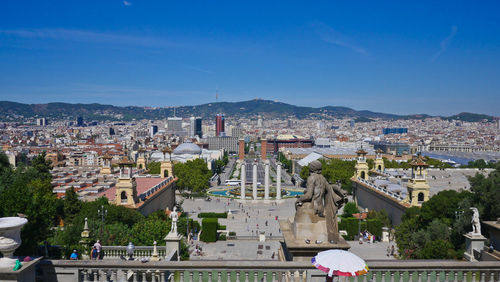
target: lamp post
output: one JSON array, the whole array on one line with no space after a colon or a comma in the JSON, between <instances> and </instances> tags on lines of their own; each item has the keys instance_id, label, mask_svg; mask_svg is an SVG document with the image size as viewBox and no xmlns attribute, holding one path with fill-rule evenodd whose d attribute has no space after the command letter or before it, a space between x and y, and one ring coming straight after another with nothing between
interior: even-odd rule
<instances>
[{"instance_id":1,"label":"lamp post","mask_svg":"<svg viewBox=\"0 0 500 282\"><path fill-rule=\"evenodd\" d=\"M100 237L102 240L103 229L104 223L104 219L106 215L107 217L107 212L108 212L106 208L105 210L103 205L101 205L101 209L98 209L98 215L101 216L101 221L102 225L101 223L100 233Z\"/></svg>"}]
</instances>

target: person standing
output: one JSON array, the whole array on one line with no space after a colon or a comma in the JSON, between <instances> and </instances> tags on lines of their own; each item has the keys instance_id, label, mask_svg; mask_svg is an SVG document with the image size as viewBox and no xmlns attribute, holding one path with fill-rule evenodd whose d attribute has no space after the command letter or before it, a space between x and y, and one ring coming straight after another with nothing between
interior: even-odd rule
<instances>
[{"instance_id":1,"label":"person standing","mask_svg":"<svg viewBox=\"0 0 500 282\"><path fill-rule=\"evenodd\" d=\"M97 240L95 244L94 245L94 246L97 251L97 257L98 259L102 259L101 254L102 245L100 244L100 240Z\"/></svg>"},{"instance_id":2,"label":"person standing","mask_svg":"<svg viewBox=\"0 0 500 282\"><path fill-rule=\"evenodd\" d=\"M70 260L78 260L78 254L76 249L75 249L70 256Z\"/></svg>"}]
</instances>

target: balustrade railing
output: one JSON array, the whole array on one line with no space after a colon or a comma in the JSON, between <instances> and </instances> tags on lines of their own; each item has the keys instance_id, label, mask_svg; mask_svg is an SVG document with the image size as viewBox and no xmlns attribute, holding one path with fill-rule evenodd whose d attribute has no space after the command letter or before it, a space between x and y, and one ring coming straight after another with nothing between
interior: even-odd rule
<instances>
[{"instance_id":1,"label":"balustrade railing","mask_svg":"<svg viewBox=\"0 0 500 282\"><path fill-rule=\"evenodd\" d=\"M127 250L127 246L102 246L102 251L104 251L104 255L103 259L119 259L122 257L128 258ZM135 246L134 255L132 256L136 258L147 257L151 257L153 253L153 246ZM157 246L157 249L159 257L166 257L166 251L165 246Z\"/></svg>"},{"instance_id":2,"label":"balustrade railing","mask_svg":"<svg viewBox=\"0 0 500 282\"><path fill-rule=\"evenodd\" d=\"M38 278L42 281L132 281L140 282L147 281L215 281L219 282L224 281L264 281L268 282L281 281L291 282L318 281L325 281L325 273L314 268L310 262L245 261L186 261L176 262L166 261L142 263L135 261L53 261L47 260L41 262L41 273ZM464 262L444 260L434 260L426 261L422 260L408 261L400 260L396 261L367 261L370 270L367 276L340 278L339 281L400 281L405 282L416 281L500 281L500 262Z\"/></svg>"}]
</instances>

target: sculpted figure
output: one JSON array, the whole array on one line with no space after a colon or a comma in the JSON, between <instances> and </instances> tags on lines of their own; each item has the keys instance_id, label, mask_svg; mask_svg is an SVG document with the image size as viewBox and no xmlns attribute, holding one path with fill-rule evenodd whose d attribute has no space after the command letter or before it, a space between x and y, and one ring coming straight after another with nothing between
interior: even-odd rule
<instances>
[{"instance_id":1,"label":"sculpted figure","mask_svg":"<svg viewBox=\"0 0 500 282\"><path fill-rule=\"evenodd\" d=\"M174 206L173 210L170 214L170 218L172 219L171 230L170 232L174 234L177 234L177 227L178 215L177 208L178 207Z\"/></svg>"},{"instance_id":2,"label":"sculpted figure","mask_svg":"<svg viewBox=\"0 0 500 282\"><path fill-rule=\"evenodd\" d=\"M477 234L481 234L481 227L480 222L478 209L474 207L469 208L473 211L472 221L471 219L471 221L473 229L472 233Z\"/></svg>"},{"instance_id":3,"label":"sculpted figure","mask_svg":"<svg viewBox=\"0 0 500 282\"><path fill-rule=\"evenodd\" d=\"M300 208L304 202L311 202L314 213L321 217L325 217L328 234L328 239L331 243L338 242L339 238L337 218L337 210L342 207L343 204L347 202L347 198L345 193L338 184L329 184L325 177L321 174L322 166L321 162L316 160L309 164L310 175L307 180L307 185L305 193L300 197L298 199L296 203L296 209Z\"/></svg>"}]
</instances>

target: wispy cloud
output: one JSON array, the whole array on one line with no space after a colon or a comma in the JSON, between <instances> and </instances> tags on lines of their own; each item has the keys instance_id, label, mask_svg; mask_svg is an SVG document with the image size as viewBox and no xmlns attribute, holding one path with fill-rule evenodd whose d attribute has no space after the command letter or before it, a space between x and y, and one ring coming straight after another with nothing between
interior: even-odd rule
<instances>
[{"instance_id":1,"label":"wispy cloud","mask_svg":"<svg viewBox=\"0 0 500 282\"><path fill-rule=\"evenodd\" d=\"M431 58L431 62L435 62L448 48L451 42L456 35L457 31L457 26L452 26L451 29L450 34L444 39L440 42L440 50Z\"/></svg>"},{"instance_id":2,"label":"wispy cloud","mask_svg":"<svg viewBox=\"0 0 500 282\"><path fill-rule=\"evenodd\" d=\"M363 55L368 55L368 53L365 49L354 42L353 40L339 32L338 32L329 26L324 23L318 21L314 21L312 25L316 32L322 40L328 43L336 45L342 47L348 48L354 51Z\"/></svg>"},{"instance_id":3,"label":"wispy cloud","mask_svg":"<svg viewBox=\"0 0 500 282\"><path fill-rule=\"evenodd\" d=\"M129 45L157 47L183 47L178 44L162 38L154 37L140 36L126 35L114 33L98 32L74 29L54 28L49 28L45 29L24 29L4 30L0 29L0 35L4 35L30 39L46 39L70 41L82 42L99 43L124 44Z\"/></svg>"},{"instance_id":4,"label":"wispy cloud","mask_svg":"<svg viewBox=\"0 0 500 282\"><path fill-rule=\"evenodd\" d=\"M131 2L124 0L123 1L124 6L130 6L133 4Z\"/></svg>"}]
</instances>

